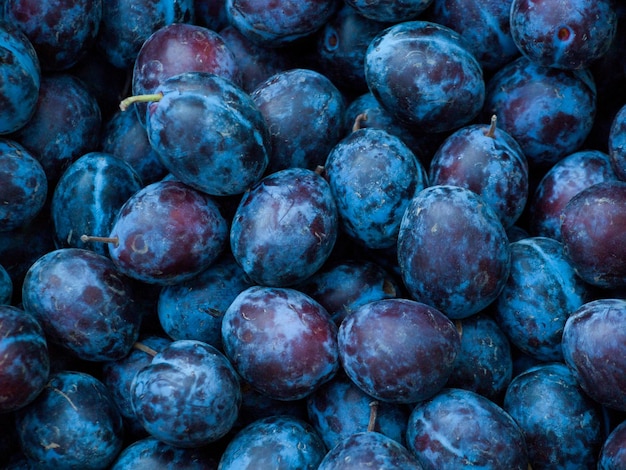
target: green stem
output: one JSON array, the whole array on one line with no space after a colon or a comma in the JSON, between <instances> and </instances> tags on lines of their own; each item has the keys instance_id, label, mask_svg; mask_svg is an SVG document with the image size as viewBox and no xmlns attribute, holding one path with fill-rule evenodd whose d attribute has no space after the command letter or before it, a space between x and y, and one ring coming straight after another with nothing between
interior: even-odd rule
<instances>
[{"instance_id":1,"label":"green stem","mask_svg":"<svg viewBox=\"0 0 626 470\"><path fill-rule=\"evenodd\" d=\"M119 106L122 111L126 111L131 104L138 103L143 103L159 101L163 98L163 93L159 92L160 93L137 95L128 97L121 101Z\"/></svg>"}]
</instances>

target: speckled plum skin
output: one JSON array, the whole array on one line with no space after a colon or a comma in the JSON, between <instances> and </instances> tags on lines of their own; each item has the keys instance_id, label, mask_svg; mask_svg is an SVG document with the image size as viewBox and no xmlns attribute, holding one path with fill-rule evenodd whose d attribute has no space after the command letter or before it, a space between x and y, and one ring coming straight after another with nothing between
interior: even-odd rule
<instances>
[{"instance_id":1,"label":"speckled plum skin","mask_svg":"<svg viewBox=\"0 0 626 470\"><path fill-rule=\"evenodd\" d=\"M410 415L407 430L407 447L417 458L425 470L455 470L466 467L484 470L512 469L519 470L527 470L529 462L522 430L508 413L489 399L472 391L453 388L446 388L429 400L417 404Z\"/></svg>"},{"instance_id":2,"label":"speckled plum skin","mask_svg":"<svg viewBox=\"0 0 626 470\"><path fill-rule=\"evenodd\" d=\"M45 171L37 159L20 144L10 139L0 138L0 231L8 231L24 227L40 213L46 201L48 193L48 185Z\"/></svg>"},{"instance_id":3,"label":"speckled plum skin","mask_svg":"<svg viewBox=\"0 0 626 470\"><path fill-rule=\"evenodd\" d=\"M75 160L63 174L56 186L52 195L50 211L53 219L56 246L60 248L72 247L90 249L102 255L108 255L107 245L86 243L80 240L81 234L89 234L107 237L111 230L119 209L133 194L143 187L142 181L130 164L119 158L105 152L90 152Z\"/></svg>"},{"instance_id":4,"label":"speckled plum skin","mask_svg":"<svg viewBox=\"0 0 626 470\"><path fill-rule=\"evenodd\" d=\"M594 78L587 69L567 70L544 67L533 62L525 56L521 56L499 69L488 81L483 110L484 119L488 119L495 114L498 119L498 126L510 134L520 145L531 168L548 168L567 155L579 150L592 128L596 112L597 92Z\"/></svg>"},{"instance_id":5,"label":"speckled plum skin","mask_svg":"<svg viewBox=\"0 0 626 470\"><path fill-rule=\"evenodd\" d=\"M216 470L218 463L217 458L213 456L208 448L184 448L172 446L151 437L146 437L133 442L123 449L109 468L113 470L141 470L175 468L190 470Z\"/></svg>"},{"instance_id":6,"label":"speckled plum skin","mask_svg":"<svg viewBox=\"0 0 626 470\"><path fill-rule=\"evenodd\" d=\"M214 347L200 341L190 340L181 340L172 342L161 350L153 359L151 363L138 371L131 384L131 405L139 421L152 436L163 442L177 447L196 448L216 441L228 433L237 419L241 398L241 388L238 376L228 359Z\"/></svg>"},{"instance_id":7,"label":"speckled plum skin","mask_svg":"<svg viewBox=\"0 0 626 470\"><path fill-rule=\"evenodd\" d=\"M490 126L485 124L472 124L459 129L447 137L435 153L430 163L428 180L432 186L445 184L465 187L480 195L497 213L505 229L511 227L520 217L526 205L529 188L529 179L528 162L519 144L506 132L497 128L490 134Z\"/></svg>"},{"instance_id":8,"label":"speckled plum skin","mask_svg":"<svg viewBox=\"0 0 626 470\"><path fill-rule=\"evenodd\" d=\"M368 48L365 59L365 76L369 89L389 112L402 121L416 126L426 132L444 132L466 125L480 113L485 97L485 84L481 67L464 40L458 33L444 26L432 22L415 20L400 23L384 30L373 39Z\"/></svg>"},{"instance_id":9,"label":"speckled plum skin","mask_svg":"<svg viewBox=\"0 0 626 470\"><path fill-rule=\"evenodd\" d=\"M470 189L450 185L429 186L416 195L410 203L402 219L398 240L398 261L404 283L414 299L433 306L453 319L465 318L482 310L494 301L503 289L510 271L510 252L509 241L502 223L492 208Z\"/></svg>"},{"instance_id":10,"label":"speckled plum skin","mask_svg":"<svg viewBox=\"0 0 626 470\"><path fill-rule=\"evenodd\" d=\"M145 40L134 61L132 76L132 94L137 95L153 93L166 79L181 73L194 71L212 73L232 81L236 85L240 84L240 72L238 64L234 55L217 32L198 25L185 23L175 23L164 26L153 33ZM145 126L146 120L146 103L137 103L135 109L140 120Z\"/></svg>"},{"instance_id":11,"label":"speckled plum skin","mask_svg":"<svg viewBox=\"0 0 626 470\"><path fill-rule=\"evenodd\" d=\"M133 308L133 295L128 279L119 273L110 259L89 250L77 248L62 248L47 253L38 259L27 271L22 287L22 301L24 310L35 316L42 326L49 341L65 348L81 359L92 361L116 360L126 355L137 338L142 316Z\"/></svg>"},{"instance_id":12,"label":"speckled plum skin","mask_svg":"<svg viewBox=\"0 0 626 470\"><path fill-rule=\"evenodd\" d=\"M321 438L312 426L307 422L292 416L279 415L260 419L250 424L238 432L229 442L221 457L219 464L220 470L251 470L259 468L288 468L307 470L316 470L321 461L326 453L326 449Z\"/></svg>"},{"instance_id":13,"label":"speckled plum skin","mask_svg":"<svg viewBox=\"0 0 626 470\"><path fill-rule=\"evenodd\" d=\"M397 137L381 129L366 128L354 131L335 146L328 155L325 166L325 175L338 208L340 226L343 231L359 243L371 249L387 248L396 245L402 217L409 203L414 196L428 185L428 178L425 169L407 146Z\"/></svg>"},{"instance_id":14,"label":"speckled plum skin","mask_svg":"<svg viewBox=\"0 0 626 470\"><path fill-rule=\"evenodd\" d=\"M25 34L16 26L2 19L2 15L0 13L0 57L1 61L0 74L0 135L8 134L16 131L25 126L36 110L41 78L41 68L37 54L32 44Z\"/></svg>"},{"instance_id":15,"label":"speckled plum skin","mask_svg":"<svg viewBox=\"0 0 626 470\"><path fill-rule=\"evenodd\" d=\"M374 431L375 432L359 432L345 438L329 451L319 465L318 470L357 470L365 468L380 468L390 469L394 468L408 470L423 470L423 468L415 457L405 447L389 437Z\"/></svg>"},{"instance_id":16,"label":"speckled plum skin","mask_svg":"<svg viewBox=\"0 0 626 470\"><path fill-rule=\"evenodd\" d=\"M620 108L614 116L610 126L608 138L608 152L613 170L615 172L619 179L626 181L626 104Z\"/></svg>"},{"instance_id":17,"label":"speckled plum skin","mask_svg":"<svg viewBox=\"0 0 626 470\"><path fill-rule=\"evenodd\" d=\"M120 209L110 234L112 238L117 237L117 243L108 243L110 257L121 272L135 279L153 284L174 284L194 276L210 266L222 252L228 236L227 224L216 203L210 196L177 181L162 180L144 187L128 199Z\"/></svg>"},{"instance_id":18,"label":"speckled plum skin","mask_svg":"<svg viewBox=\"0 0 626 470\"><path fill-rule=\"evenodd\" d=\"M613 172L610 156L600 150L580 150L563 158L551 167L544 175L536 186L533 194L529 201L529 230L532 235L552 238L561 242L561 215L564 208L571 198L584 189L600 182L617 179L617 175Z\"/></svg>"},{"instance_id":19,"label":"speckled plum skin","mask_svg":"<svg viewBox=\"0 0 626 470\"><path fill-rule=\"evenodd\" d=\"M514 41L510 31L510 11L512 0L434 0L431 9L425 13L429 20L446 26L456 31L467 40L469 47L485 71L495 71L517 57L520 53Z\"/></svg>"},{"instance_id":20,"label":"speckled plum skin","mask_svg":"<svg viewBox=\"0 0 626 470\"><path fill-rule=\"evenodd\" d=\"M563 245L558 241L545 237L530 237L511 243L511 271L504 288L492 307L494 317L511 342L521 351L540 361L562 361L561 338L567 318L577 309L592 297L588 286L575 272L564 252Z\"/></svg>"},{"instance_id":21,"label":"speckled plum skin","mask_svg":"<svg viewBox=\"0 0 626 470\"><path fill-rule=\"evenodd\" d=\"M347 0L346 3L355 9L363 16L381 22L398 23L412 20L425 11L434 2L431 0L415 0L407 1L401 0L379 1L357 0Z\"/></svg>"},{"instance_id":22,"label":"speckled plum skin","mask_svg":"<svg viewBox=\"0 0 626 470\"><path fill-rule=\"evenodd\" d=\"M307 396L334 376L339 369L339 354L337 344L337 328L326 310L309 296L290 288L253 286L240 293L227 310L222 321L222 340L224 351L240 375L255 389L271 398L282 400L297 400Z\"/></svg>"},{"instance_id":23,"label":"speckled plum skin","mask_svg":"<svg viewBox=\"0 0 626 470\"><path fill-rule=\"evenodd\" d=\"M228 79L206 72L185 72L168 78L155 89L155 93L162 93L162 99L147 105L147 131L150 144L159 155L164 166L179 180L207 194L221 196L240 194L262 178L268 164L271 144L267 125L259 109L249 95Z\"/></svg>"},{"instance_id":24,"label":"speckled plum skin","mask_svg":"<svg viewBox=\"0 0 626 470\"><path fill-rule=\"evenodd\" d=\"M595 184L581 191L570 200L563 209L561 217L561 234L566 254L578 275L590 284L605 288L623 288L626 284L626 182L613 180Z\"/></svg>"},{"instance_id":25,"label":"speckled plum skin","mask_svg":"<svg viewBox=\"0 0 626 470\"><path fill-rule=\"evenodd\" d=\"M64 468L103 469L108 467L116 457L123 445L123 429L121 417L108 391L101 381L88 373L64 370L53 374L44 389L30 405L18 411L16 415L16 425L21 449L31 465L47 468Z\"/></svg>"},{"instance_id":26,"label":"speckled plum skin","mask_svg":"<svg viewBox=\"0 0 626 470\"><path fill-rule=\"evenodd\" d=\"M515 43L522 53L534 62L543 66L567 69L579 69L587 66L607 53L616 34L618 19L617 9L610 0L600 0L589 3L581 0L567 0L556 2L541 0L512 0L510 12L510 30Z\"/></svg>"},{"instance_id":27,"label":"speckled plum skin","mask_svg":"<svg viewBox=\"0 0 626 470\"><path fill-rule=\"evenodd\" d=\"M43 71L56 71L68 69L79 61L95 43L102 15L102 0L55 0L41 3L35 0L7 0L4 4L4 10L5 20L13 22L26 34L36 51Z\"/></svg>"},{"instance_id":28,"label":"speckled plum skin","mask_svg":"<svg viewBox=\"0 0 626 470\"><path fill-rule=\"evenodd\" d=\"M268 0L225 0L225 6L228 22L238 29L245 36L255 43L265 46L274 47L285 46L294 41L311 35L323 26L332 15L337 7L338 2L334 0L287 0L280 2L275 2Z\"/></svg>"},{"instance_id":29,"label":"speckled plum skin","mask_svg":"<svg viewBox=\"0 0 626 470\"><path fill-rule=\"evenodd\" d=\"M603 439L602 420L599 408L580 388L576 379L571 370L563 363L558 362L538 365L527 370L514 378L507 389L502 408L511 415L523 431L530 462L533 469L555 468L595 470L598 452Z\"/></svg>"},{"instance_id":30,"label":"speckled plum skin","mask_svg":"<svg viewBox=\"0 0 626 470\"><path fill-rule=\"evenodd\" d=\"M329 78L321 73L311 69L293 68L277 73L258 85L251 93L251 97L262 113L270 132L271 148L270 160L267 172L271 173L281 170L295 167L315 170L317 166L324 164L328 152L343 136L342 122L345 109L345 98Z\"/></svg>"},{"instance_id":31,"label":"speckled plum skin","mask_svg":"<svg viewBox=\"0 0 626 470\"><path fill-rule=\"evenodd\" d=\"M301 282L319 270L329 257L335 244L338 231L338 212L329 185L319 174L305 168L290 168L268 175L243 195L232 221L230 232L230 243L233 255L249 277L258 284L279 287L286 287Z\"/></svg>"},{"instance_id":32,"label":"speckled plum skin","mask_svg":"<svg viewBox=\"0 0 626 470\"><path fill-rule=\"evenodd\" d=\"M43 389L48 379L50 368L50 361L45 334L43 329L35 317L17 307L9 305L0 305L0 355L3 365L0 371L0 413L8 413L23 408L32 402Z\"/></svg>"},{"instance_id":33,"label":"speckled plum skin","mask_svg":"<svg viewBox=\"0 0 626 470\"><path fill-rule=\"evenodd\" d=\"M344 439L355 433L367 431L369 426L373 403L376 402L376 416L373 430L393 439L400 444L404 444L406 425L410 408L404 405L385 402L379 402L373 397L367 394L357 386L344 374L339 374L330 381L324 384L307 398L306 405L308 420L318 432L326 445L327 449L331 449Z\"/></svg>"},{"instance_id":34,"label":"speckled plum skin","mask_svg":"<svg viewBox=\"0 0 626 470\"><path fill-rule=\"evenodd\" d=\"M341 363L344 371L357 386L370 395L379 400L394 403L412 403L432 397L444 387L452 371L455 360L460 350L460 337L452 321L435 308L413 300L397 298L374 301L361 306L345 318L338 329L338 344Z\"/></svg>"},{"instance_id":35,"label":"speckled plum skin","mask_svg":"<svg viewBox=\"0 0 626 470\"><path fill-rule=\"evenodd\" d=\"M626 412L626 378L623 373L625 363L624 356L621 352L626 344L625 324L626 320L626 300L613 298L602 298L585 303L568 318L563 332L562 345L565 363L572 368L581 387L593 400L607 407Z\"/></svg>"},{"instance_id":36,"label":"speckled plum skin","mask_svg":"<svg viewBox=\"0 0 626 470\"><path fill-rule=\"evenodd\" d=\"M602 446L598 457L597 470L618 470L626 466L626 421L623 421L614 428L607 436Z\"/></svg>"}]
</instances>

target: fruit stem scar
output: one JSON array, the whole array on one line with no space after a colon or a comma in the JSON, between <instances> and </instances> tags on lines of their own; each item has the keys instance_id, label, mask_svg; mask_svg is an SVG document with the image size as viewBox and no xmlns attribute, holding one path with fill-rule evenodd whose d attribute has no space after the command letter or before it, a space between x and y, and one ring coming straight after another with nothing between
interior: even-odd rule
<instances>
[{"instance_id":1,"label":"fruit stem scar","mask_svg":"<svg viewBox=\"0 0 626 470\"><path fill-rule=\"evenodd\" d=\"M158 92L160 93L148 94L136 95L128 97L122 100L119 105L121 111L126 111L130 105L141 102L142 103L160 101L163 96L163 92Z\"/></svg>"}]
</instances>

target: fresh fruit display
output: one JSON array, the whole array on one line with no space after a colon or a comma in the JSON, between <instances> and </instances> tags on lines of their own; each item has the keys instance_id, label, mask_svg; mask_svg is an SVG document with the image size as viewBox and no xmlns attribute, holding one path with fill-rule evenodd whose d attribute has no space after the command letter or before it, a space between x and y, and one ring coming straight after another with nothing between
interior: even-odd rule
<instances>
[{"instance_id":1,"label":"fresh fruit display","mask_svg":"<svg viewBox=\"0 0 626 470\"><path fill-rule=\"evenodd\" d=\"M459 470L622 469L626 468L626 39L626 6L614 0L0 0L0 469L20 469L362 470Z\"/></svg>"}]
</instances>

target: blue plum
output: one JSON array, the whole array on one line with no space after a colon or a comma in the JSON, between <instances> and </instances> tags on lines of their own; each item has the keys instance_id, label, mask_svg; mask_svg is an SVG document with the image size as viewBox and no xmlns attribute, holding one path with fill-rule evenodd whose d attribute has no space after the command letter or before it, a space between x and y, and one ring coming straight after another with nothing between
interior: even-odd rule
<instances>
[{"instance_id":1,"label":"blue plum","mask_svg":"<svg viewBox=\"0 0 626 470\"><path fill-rule=\"evenodd\" d=\"M332 82L323 74L314 70L301 68L292 68L273 75L257 86L251 93L251 97L260 110L267 124L270 134L271 150L268 168L268 174L284 169L298 167L314 170L318 165L323 165L327 154L343 135L342 123L345 110L345 100L342 94Z\"/></svg>"},{"instance_id":2,"label":"blue plum","mask_svg":"<svg viewBox=\"0 0 626 470\"><path fill-rule=\"evenodd\" d=\"M609 180L592 185L576 194L563 208L561 216L561 235L566 254L579 276L588 283L602 288L613 288L620 289L626 287L626 182L619 180Z\"/></svg>"},{"instance_id":3,"label":"blue plum","mask_svg":"<svg viewBox=\"0 0 626 470\"><path fill-rule=\"evenodd\" d=\"M28 225L43 209L48 196L48 184L45 171L37 159L19 143L10 139L0 138L0 232L15 230Z\"/></svg>"},{"instance_id":4,"label":"blue plum","mask_svg":"<svg viewBox=\"0 0 626 470\"><path fill-rule=\"evenodd\" d=\"M396 245L401 221L405 211L413 197L428 185L428 178L424 167L408 147L397 137L381 129L367 128L355 130L331 149L324 166L325 175L337 205L340 228L357 242L371 249L387 248Z\"/></svg>"},{"instance_id":5,"label":"blue plum","mask_svg":"<svg viewBox=\"0 0 626 470\"><path fill-rule=\"evenodd\" d=\"M35 316L42 326L49 341L60 346L79 358L90 361L102 361L119 359L127 354L138 336L142 317L134 310L132 290L127 279L119 273L110 259L92 251L78 248L63 248L46 253L35 261L26 273L22 287L22 301L24 310Z\"/></svg>"},{"instance_id":6,"label":"blue plum","mask_svg":"<svg viewBox=\"0 0 626 470\"><path fill-rule=\"evenodd\" d=\"M597 105L597 91L594 78L588 69L565 70L542 66L533 62L524 55L501 67L488 81L483 110L485 120L496 114L498 119L498 126L511 135L521 147L528 161L530 167L545 170L567 155L579 150L592 129Z\"/></svg>"},{"instance_id":7,"label":"blue plum","mask_svg":"<svg viewBox=\"0 0 626 470\"><path fill-rule=\"evenodd\" d=\"M281 415L259 419L253 422L238 432L228 443L219 462L219 470L251 470L262 468L316 470L326 453L326 449L321 438L309 423L293 416Z\"/></svg>"},{"instance_id":8,"label":"blue plum","mask_svg":"<svg viewBox=\"0 0 626 470\"><path fill-rule=\"evenodd\" d=\"M460 351L460 336L451 320L435 308L412 300L399 298L378 300L362 305L345 318L339 327L337 338L340 358L343 369L353 382L366 393L381 401L407 404L430 398L443 388L452 372L456 358Z\"/></svg>"},{"instance_id":9,"label":"blue plum","mask_svg":"<svg viewBox=\"0 0 626 470\"><path fill-rule=\"evenodd\" d=\"M51 376L44 389L30 405L16 412L16 423L21 449L27 458L30 465L37 468L61 468L106 469L113 462L123 445L123 429L121 417L107 389L102 382L90 374L74 371L59 371Z\"/></svg>"},{"instance_id":10,"label":"blue plum","mask_svg":"<svg viewBox=\"0 0 626 470\"><path fill-rule=\"evenodd\" d=\"M454 132L445 139L432 158L429 168L429 181L431 185L447 184L465 187L480 195L484 201L490 205L499 217L506 230L520 218L526 205L529 189L529 173L527 160L521 148L514 138L504 131L496 127L496 116L494 116L490 125L474 124L466 126Z\"/></svg>"},{"instance_id":11,"label":"blue plum","mask_svg":"<svg viewBox=\"0 0 626 470\"><path fill-rule=\"evenodd\" d=\"M214 457L207 448L184 448L172 446L151 437L146 437L133 442L123 449L110 466L110 470L132 470L176 469L195 470L217 470L218 458Z\"/></svg>"},{"instance_id":12,"label":"blue plum","mask_svg":"<svg viewBox=\"0 0 626 470\"><path fill-rule=\"evenodd\" d=\"M573 370L577 380L584 392L597 402L609 408L626 412L626 378L623 373L625 362L622 352L626 343L626 329L624 325L626 321L626 300L614 298L600 298L583 304L568 318L563 331L562 342L564 361Z\"/></svg>"},{"instance_id":13,"label":"blue plum","mask_svg":"<svg viewBox=\"0 0 626 470\"><path fill-rule=\"evenodd\" d=\"M618 18L616 7L611 0L598 0L591 3L583 0L564 0L559 2L530 0L512 0L510 8L510 31L515 43L522 53L539 65L564 69L580 69L588 66L607 53L616 34Z\"/></svg>"},{"instance_id":14,"label":"blue plum","mask_svg":"<svg viewBox=\"0 0 626 470\"><path fill-rule=\"evenodd\" d=\"M50 359L44 330L34 316L17 307L6 305L0 305L0 357L2 357L0 372L0 413L8 413L22 408L30 404L44 388L48 380L50 371Z\"/></svg>"},{"instance_id":15,"label":"blue plum","mask_svg":"<svg viewBox=\"0 0 626 470\"><path fill-rule=\"evenodd\" d=\"M417 194L410 203L403 217L398 238L397 256L403 280L411 296L416 300L433 306L453 319L466 318L484 309L496 299L504 287L510 271L511 257L509 242L505 229L495 211L470 189L449 185L437 185L428 187Z\"/></svg>"},{"instance_id":16,"label":"blue plum","mask_svg":"<svg viewBox=\"0 0 626 470\"><path fill-rule=\"evenodd\" d=\"M131 384L131 404L137 418L150 435L165 443L178 447L197 448L219 440L229 432L236 421L241 401L241 391L240 380L233 366L221 352L212 346L200 341L190 340L177 340L162 348L154 357L151 363L138 371Z\"/></svg>"},{"instance_id":17,"label":"blue plum","mask_svg":"<svg viewBox=\"0 0 626 470\"><path fill-rule=\"evenodd\" d=\"M317 172L303 168L289 168L268 175L243 195L232 220L230 232L230 243L233 255L248 276L256 283L269 286L284 287L301 282L318 271L330 256L338 235L338 216L336 204L328 184Z\"/></svg>"},{"instance_id":18,"label":"blue plum","mask_svg":"<svg viewBox=\"0 0 626 470\"><path fill-rule=\"evenodd\" d=\"M398 23L413 20L428 9L434 0L413 0L409 1L399 0L382 1L378 0L347 0L346 3L358 11L363 16L378 21L394 23Z\"/></svg>"},{"instance_id":19,"label":"blue plum","mask_svg":"<svg viewBox=\"0 0 626 470\"><path fill-rule=\"evenodd\" d=\"M461 468L471 468L485 470L527 470L529 462L523 433L520 427L504 409L485 397L469 390L446 388L429 400L418 403L413 409L409 418L407 430L407 447L416 457L425 470L457 470Z\"/></svg>"},{"instance_id":20,"label":"blue plum","mask_svg":"<svg viewBox=\"0 0 626 470\"><path fill-rule=\"evenodd\" d=\"M32 44L26 35L15 25L4 20L0 17L0 135L5 135L16 131L25 126L36 111L41 79L41 68L37 54Z\"/></svg>"},{"instance_id":21,"label":"blue plum","mask_svg":"<svg viewBox=\"0 0 626 470\"><path fill-rule=\"evenodd\" d=\"M36 51L43 71L53 71L66 70L75 64L90 51L95 42L102 16L102 0L58 0L43 2L35 0L6 0L4 4L4 10L5 20L12 22L20 28L29 39Z\"/></svg>"},{"instance_id":22,"label":"blue plum","mask_svg":"<svg viewBox=\"0 0 626 470\"><path fill-rule=\"evenodd\" d=\"M10 305L12 301L13 295L13 281L9 273L4 266L0 264L0 305Z\"/></svg>"},{"instance_id":23,"label":"blue plum","mask_svg":"<svg viewBox=\"0 0 626 470\"><path fill-rule=\"evenodd\" d=\"M464 39L452 29L432 22L415 20L397 24L384 30L373 39L368 48L365 59L365 77L370 90L380 102L393 116L426 132L441 132L453 130L467 124L479 115L485 96L485 83L481 67Z\"/></svg>"},{"instance_id":24,"label":"blue plum","mask_svg":"<svg viewBox=\"0 0 626 470\"><path fill-rule=\"evenodd\" d=\"M55 239L57 247L62 248L72 247L90 249L102 255L108 255L106 244L87 244L80 240L81 235L87 233L105 236L109 234L120 208L133 194L141 189L143 185L141 179L129 163L111 154L100 152L90 152L76 159L60 177L52 195L50 209L55 231Z\"/></svg>"},{"instance_id":25,"label":"blue plum","mask_svg":"<svg viewBox=\"0 0 626 470\"><path fill-rule=\"evenodd\" d=\"M337 328L326 310L309 296L291 288L252 286L238 295L226 311L222 321L222 342L225 353L243 379L258 391L273 399L284 400L296 400L306 397L334 376L339 369L339 354L337 344Z\"/></svg>"},{"instance_id":26,"label":"blue plum","mask_svg":"<svg viewBox=\"0 0 626 470\"><path fill-rule=\"evenodd\" d=\"M597 457L600 446L603 441L602 420L598 405L591 400L580 388L576 379L571 370L563 363L556 362L535 366L515 377L507 388L502 408L509 413L522 429L531 466L535 470L554 468L595 470Z\"/></svg>"},{"instance_id":27,"label":"blue plum","mask_svg":"<svg viewBox=\"0 0 626 470\"><path fill-rule=\"evenodd\" d=\"M591 298L591 292L588 285L577 275L564 252L563 245L558 241L545 237L531 237L511 243L511 272L500 295L491 307L494 317L511 342L521 351L540 361L563 361L561 339L564 327L569 316Z\"/></svg>"},{"instance_id":28,"label":"blue plum","mask_svg":"<svg viewBox=\"0 0 626 470\"><path fill-rule=\"evenodd\" d=\"M626 421L622 421L613 429L606 438L600 450L597 465L597 470L618 470L626 467Z\"/></svg>"},{"instance_id":29,"label":"blue plum","mask_svg":"<svg viewBox=\"0 0 626 470\"><path fill-rule=\"evenodd\" d=\"M357 432L343 439L325 455L317 470L358 470L364 468L369 468L415 470L423 470L422 464L411 454L407 448L390 438L380 433L373 431Z\"/></svg>"},{"instance_id":30,"label":"blue plum","mask_svg":"<svg viewBox=\"0 0 626 470\"><path fill-rule=\"evenodd\" d=\"M612 168L619 179L626 181L626 104L618 109L611 122L608 136L607 149L609 155Z\"/></svg>"}]
</instances>

